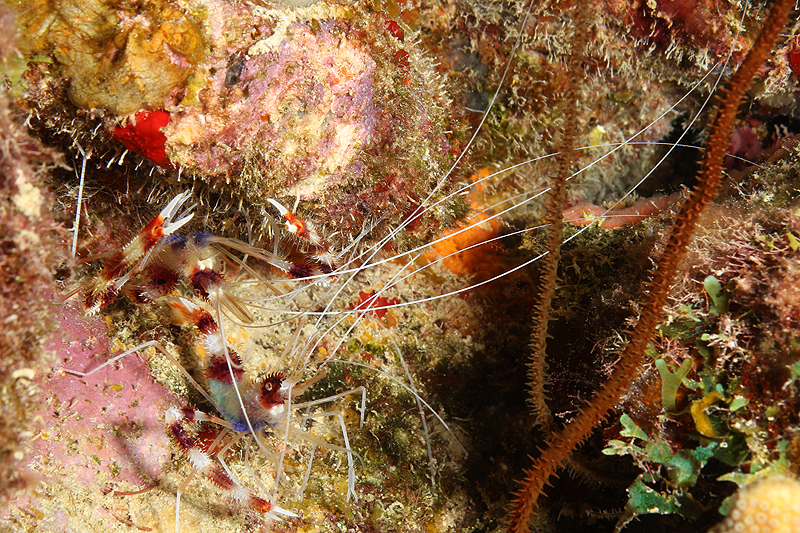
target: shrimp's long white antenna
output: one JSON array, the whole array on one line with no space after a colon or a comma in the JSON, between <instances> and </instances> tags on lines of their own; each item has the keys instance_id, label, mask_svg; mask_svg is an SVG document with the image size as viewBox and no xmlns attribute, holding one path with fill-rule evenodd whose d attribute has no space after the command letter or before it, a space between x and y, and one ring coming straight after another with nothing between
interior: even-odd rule
<instances>
[{"instance_id":1,"label":"shrimp's long white antenna","mask_svg":"<svg viewBox=\"0 0 800 533\"><path fill-rule=\"evenodd\" d=\"M85 180L85 175L86 165L88 160L92 154L92 150L84 151L83 148L76 144L78 150L83 155L83 159L81 168L75 219L73 226L73 236L71 254L72 265L75 263L80 222L81 210L83 199L83 195Z\"/></svg>"},{"instance_id":2,"label":"shrimp's long white antenna","mask_svg":"<svg viewBox=\"0 0 800 533\"><path fill-rule=\"evenodd\" d=\"M370 256L363 262L371 268L407 256L412 255L427 249L431 246L464 232L469 231L473 226L469 225L443 237L402 253L380 260L372 261L376 254L401 230L406 227L428 200L435 194L431 193L415 212L379 242L373 246L363 254ZM621 143L615 145L615 148L577 171L567 178L569 180L601 162L620 149L633 143L636 138L651 128L660 120L671 112L695 91L712 73L714 69L711 69L697 82L676 102L670 106L644 127ZM493 177L539 160L556 156L558 152L530 159L501 170L480 179L476 182L465 186L439 200L426 209L432 208L444 202L481 182ZM427 299L421 301L428 301L460 293L495 280L511 273L540 259L548 253L545 252L539 256L507 272L479 284ZM367 267L361 266L351 269L339 270L336 274L352 274L350 278L342 287L346 286L355 275ZM498 218L507 212L520 206L516 205L497 213L491 215L486 219L479 221L481 223ZM330 314L330 308L334 300L341 293L342 289L338 289L334 294L325 310L318 314L322 316ZM529 202L547 192L550 188L544 188L536 194L527 199L523 203ZM327 277L327 273L308 277L309 280ZM282 212L286 210L275 201L274 206ZM529 5L526 15L526 21L530 12L531 6ZM409 305L416 302L406 302L401 305ZM581 228L581 233L588 228ZM582 148L588 149L596 146ZM505 66L508 71L509 65ZM497 97L497 92L493 100ZM664 157L659 163L663 162Z\"/></svg>"},{"instance_id":3,"label":"shrimp's long white antenna","mask_svg":"<svg viewBox=\"0 0 800 533\"><path fill-rule=\"evenodd\" d=\"M567 178L569 180L581 174L609 157L617 151L628 145L635 139L651 128L660 120L674 110L700 86L712 73L714 69L711 69L676 102L670 106L644 127L621 143L612 150L581 168ZM546 158L554 157L561 152L554 152L522 162L496 172L463 187L432 204L429 208L433 208L479 183L495 176ZM398 255L373 263L379 264L410 255L427 248L434 244L470 229L469 225L450 235L442 237L432 243L428 243ZM407 221L413 219L413 214L374 248L381 248L403 228L407 225ZM482 223L500 217L508 210L495 214L480 222ZM526 201L530 201L550 190L548 186ZM588 149L593 147L584 147Z\"/></svg>"},{"instance_id":4,"label":"shrimp's long white antenna","mask_svg":"<svg viewBox=\"0 0 800 533\"><path fill-rule=\"evenodd\" d=\"M431 198L431 194L413 214L362 255L369 255L364 262L370 267L375 267L405 257L415 254L459 234L470 230L473 226L467 226L452 233L399 254L372 262L372 260L383 247L414 219L423 205ZM616 152L629 145L638 137L650 129L660 120L673 111L697 89L717 69L709 69L703 77L698 81L676 102L671 105L645 126L622 142L614 145L613 149L573 173L566 179L570 180L610 157ZM531 163L556 156L560 152L555 152L527 160L490 174L449 194L426 208L431 209L457 195L480 183L498 175L522 167ZM498 218L510 210L518 208L518 205L491 215L486 219L479 221L483 223ZM367 267L362 266L354 268L336 271L339 275L359 272ZM522 203L530 202L550 190L548 186ZM308 280L324 278L327 274L308 276ZM583 147L584 150L608 145L608 144ZM457 294L469 289L464 289L459 291L448 293L448 295ZM538 262L547 252L535 258ZM664 161L665 157L659 161L659 165ZM580 232L587 231L583 227ZM652 174L654 168L646 177ZM518 270L518 267L508 273ZM678 143L669 143L673 146Z\"/></svg>"}]
</instances>

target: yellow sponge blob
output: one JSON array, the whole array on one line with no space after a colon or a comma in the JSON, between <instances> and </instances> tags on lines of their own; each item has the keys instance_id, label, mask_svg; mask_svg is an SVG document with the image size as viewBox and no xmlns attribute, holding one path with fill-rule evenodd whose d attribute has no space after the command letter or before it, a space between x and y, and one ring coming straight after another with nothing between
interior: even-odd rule
<instances>
[{"instance_id":1,"label":"yellow sponge blob","mask_svg":"<svg viewBox=\"0 0 800 533\"><path fill-rule=\"evenodd\" d=\"M782 475L771 475L757 481L739 490L728 517L722 522L707 533L796 533L800 532L800 483L794 478Z\"/></svg>"}]
</instances>

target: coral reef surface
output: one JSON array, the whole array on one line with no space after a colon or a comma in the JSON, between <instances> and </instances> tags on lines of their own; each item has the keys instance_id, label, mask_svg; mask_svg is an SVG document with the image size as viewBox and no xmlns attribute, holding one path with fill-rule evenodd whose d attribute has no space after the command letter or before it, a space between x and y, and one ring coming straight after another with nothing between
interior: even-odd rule
<instances>
[{"instance_id":1,"label":"coral reef surface","mask_svg":"<svg viewBox=\"0 0 800 533\"><path fill-rule=\"evenodd\" d=\"M565 237L547 332L548 400L556 428L571 421L606 379L637 320L652 259L668 255L661 238L693 180L717 91L751 46L769 4L680 0L625 3L609 1L575 18L573 2L321 1L286 2L203 0L23 0L0 9L3 86L0 103L0 397L1 531L175 531L225 531L502 532L517 482L551 435L536 426L528 406L525 364L546 246L540 230L545 209L539 199L555 172L554 151L570 150ZM572 457L540 501L532 529L545 532L728 531L772 512L751 499L767 489L776 508L800 472L800 345L797 60L796 21L755 80L726 160L727 184L700 224L656 334L615 414ZM209 352L221 344L240 355L222 367L250 391L284 379L309 388L292 400L284 431L230 425L181 420L186 437L166 420L170 407L222 415L210 390L226 377L208 370ZM149 232L154 248L129 266L117 258L168 202L186 189L193 218L168 237ZM223 332L214 344L197 325L174 317L175 303L187 301L212 314ZM277 521L230 489L235 478L246 491L296 515ZM85 293L96 278L112 289L97 316L86 316ZM197 473L190 451L219 454L217 474ZM78 374L144 342L150 346L85 377ZM578 32L586 45L577 69L566 68ZM576 107L574 131L565 131L564 110ZM245 405L223 386L229 412Z\"/></svg>"}]
</instances>

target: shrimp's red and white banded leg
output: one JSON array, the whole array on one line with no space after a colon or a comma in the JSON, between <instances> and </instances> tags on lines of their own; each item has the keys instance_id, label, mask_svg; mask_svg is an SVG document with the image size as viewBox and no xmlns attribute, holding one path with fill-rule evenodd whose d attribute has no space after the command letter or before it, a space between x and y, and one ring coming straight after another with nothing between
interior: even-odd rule
<instances>
[{"instance_id":1,"label":"shrimp's red and white banded leg","mask_svg":"<svg viewBox=\"0 0 800 533\"><path fill-rule=\"evenodd\" d=\"M180 501L182 496L195 474L202 474L219 487L229 491L235 501L245 506L265 514L271 519L280 520L280 515L294 517L298 515L274 505L266 499L252 495L232 473L223 460L223 454L238 442L241 436L237 435L231 436L225 444L214 450L234 429L232 424L216 416L211 416L190 407L181 408L169 408L165 415L165 421L172 436L191 464L193 471L176 492L176 518L175 529L179 532ZM213 455L202 450L184 428L183 422L191 423L202 422L210 422L226 428L208 449L213 451Z\"/></svg>"},{"instance_id":2,"label":"shrimp's red and white banded leg","mask_svg":"<svg viewBox=\"0 0 800 533\"><path fill-rule=\"evenodd\" d=\"M190 234L189 238L173 234L164 244L146 267L142 277L126 285L123 292L137 303L148 303L173 293L180 280L184 280L192 289L196 295L215 306L219 303L241 322L247 324L252 323L254 319L247 307L238 297L231 293L219 260L221 251L209 243L217 238L203 232ZM237 242L230 238L226 241Z\"/></svg>"},{"instance_id":3,"label":"shrimp's red and white banded leg","mask_svg":"<svg viewBox=\"0 0 800 533\"><path fill-rule=\"evenodd\" d=\"M83 303L87 314L92 315L109 305L116 297L121 287L129 280L131 276L140 271L148 262L156 245L165 237L170 235L193 219L193 204L178 214L182 206L190 196L190 191L185 191L172 199L162 211L147 224L132 241L106 261L101 272L86 290Z\"/></svg>"},{"instance_id":4,"label":"shrimp's red and white banded leg","mask_svg":"<svg viewBox=\"0 0 800 533\"><path fill-rule=\"evenodd\" d=\"M281 204L274 199L268 198L268 200L286 220L286 229L291 233L301 238L312 245L315 250L314 256L320 263L323 269L323 273L328 274L334 267L336 259L335 255L332 251L332 247L330 243L321 236L312 223L301 218L297 217ZM312 273L310 267L303 265L296 265L297 273L305 275L296 275L295 272L289 271L296 277L308 277ZM307 272L303 271L301 267L305 267Z\"/></svg>"},{"instance_id":5,"label":"shrimp's red and white banded leg","mask_svg":"<svg viewBox=\"0 0 800 533\"><path fill-rule=\"evenodd\" d=\"M165 297L173 293L178 286L178 283L181 277L178 272L167 266L157 258L147 266L141 279L135 279L129 282L123 287L121 292L133 301L140 304L152 303L159 298Z\"/></svg>"},{"instance_id":6,"label":"shrimp's red and white banded leg","mask_svg":"<svg viewBox=\"0 0 800 533\"><path fill-rule=\"evenodd\" d=\"M206 310L183 297L178 297L168 302L178 320L186 324L190 324L196 327L200 335L200 342L210 358L206 366L206 373L208 378L223 381L232 381L241 382L243 377L242 365L235 351L227 344L217 323L211 314ZM228 358L232 364L228 368Z\"/></svg>"}]
</instances>

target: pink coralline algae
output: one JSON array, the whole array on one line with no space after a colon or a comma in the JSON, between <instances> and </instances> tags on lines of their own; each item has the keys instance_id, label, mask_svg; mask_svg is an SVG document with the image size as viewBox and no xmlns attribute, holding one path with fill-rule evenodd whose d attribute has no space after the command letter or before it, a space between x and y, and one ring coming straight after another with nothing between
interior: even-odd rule
<instances>
[{"instance_id":1,"label":"pink coralline algae","mask_svg":"<svg viewBox=\"0 0 800 533\"><path fill-rule=\"evenodd\" d=\"M163 409L175 402L175 398L162 385L155 383L147 365L135 356L130 356L118 363L83 379L56 371L41 384L50 394L48 411L43 415L49 440L42 433L41 451L68 468L74 468L77 478L86 482L93 480L98 470L110 471L112 477L135 485L151 482L159 477L163 466L169 459L168 439L159 420ZM64 367L72 370L87 371L99 366L109 357L110 351L105 322L99 319L85 318L71 308L63 308L59 317L63 338L52 340L49 346ZM83 441L73 455L66 448L79 442L76 437ZM96 455L101 461L92 460ZM111 468L113 462L118 468Z\"/></svg>"},{"instance_id":2,"label":"pink coralline algae","mask_svg":"<svg viewBox=\"0 0 800 533\"><path fill-rule=\"evenodd\" d=\"M218 70L209 81L209 87L198 94L203 106L179 106L173 113L173 120L166 129L169 152L174 160L183 167L205 176L224 175L229 178L243 169L246 174L278 174L283 176L283 183L302 197L316 196L327 187L338 183L345 173L360 175L363 167L355 159L359 149L372 141L376 128L375 77L376 64L365 50L352 40L336 36L343 30L334 22L324 22L315 32L306 24L297 23L289 26L286 38L276 48L248 58L234 59L228 68Z\"/></svg>"},{"instance_id":3,"label":"pink coralline algae","mask_svg":"<svg viewBox=\"0 0 800 533\"><path fill-rule=\"evenodd\" d=\"M36 432L29 445L30 470L28 477L41 479L47 483L47 496L34 492L20 496L4 518L13 521L18 511L29 515L42 513L53 518L50 525L58 530L75 531L85 530L82 517L61 511L71 508L63 500L81 500L89 496L100 498L115 488L122 490L149 486L162 477L164 464L169 464L170 454L169 442L160 420L161 410L177 401L164 387L154 382L147 365L135 356L130 356L121 362L84 379L55 370L47 375L37 375L33 382L42 392L44 400L32 416ZM106 323L101 319L87 319L70 306L55 310L59 329L45 344L46 350L53 354L61 367L81 371L97 367L107 358L110 350ZM107 514L99 507L98 513Z\"/></svg>"}]
</instances>

